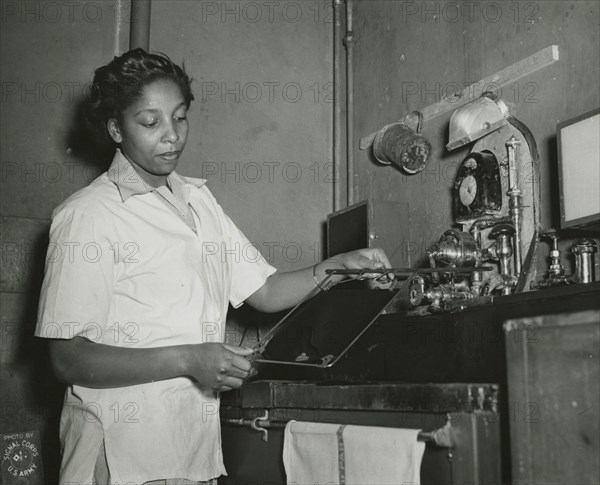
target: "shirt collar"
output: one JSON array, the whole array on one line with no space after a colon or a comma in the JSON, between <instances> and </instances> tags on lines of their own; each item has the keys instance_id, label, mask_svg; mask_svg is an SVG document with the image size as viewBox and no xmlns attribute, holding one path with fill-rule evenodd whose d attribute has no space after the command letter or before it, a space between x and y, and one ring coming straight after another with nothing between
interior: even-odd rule
<instances>
[{"instance_id":1,"label":"shirt collar","mask_svg":"<svg viewBox=\"0 0 600 485\"><path fill-rule=\"evenodd\" d=\"M120 149L117 148L111 165L107 173L108 177L118 188L123 203L130 197L136 195L142 195L157 190L143 180L134 169L132 165L122 153ZM182 188L187 184L197 187L201 187L206 183L205 179L181 176L174 171L167 176L167 182L170 187L180 193L186 194L189 192Z\"/></svg>"}]
</instances>

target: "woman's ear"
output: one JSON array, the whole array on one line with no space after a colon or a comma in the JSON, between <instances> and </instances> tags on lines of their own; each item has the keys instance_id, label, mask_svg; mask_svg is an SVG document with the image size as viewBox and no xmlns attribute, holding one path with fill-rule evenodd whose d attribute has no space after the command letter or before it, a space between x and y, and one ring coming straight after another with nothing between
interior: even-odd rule
<instances>
[{"instance_id":1,"label":"woman's ear","mask_svg":"<svg viewBox=\"0 0 600 485\"><path fill-rule=\"evenodd\" d=\"M122 137L121 135L119 126L116 119L114 118L110 118L107 123L107 126L108 132L113 141L118 144L122 142Z\"/></svg>"}]
</instances>

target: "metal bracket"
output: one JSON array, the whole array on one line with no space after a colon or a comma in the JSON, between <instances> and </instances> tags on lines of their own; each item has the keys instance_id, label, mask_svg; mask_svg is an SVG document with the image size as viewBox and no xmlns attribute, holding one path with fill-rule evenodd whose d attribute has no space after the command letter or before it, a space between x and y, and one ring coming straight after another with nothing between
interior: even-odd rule
<instances>
[{"instance_id":1,"label":"metal bracket","mask_svg":"<svg viewBox=\"0 0 600 485\"><path fill-rule=\"evenodd\" d=\"M269 415L269 411L265 409L264 415L253 419L249 426L255 431L259 431L263 434L262 439L263 441L268 442L268 430L265 428L258 425L259 421L266 421L268 424Z\"/></svg>"}]
</instances>

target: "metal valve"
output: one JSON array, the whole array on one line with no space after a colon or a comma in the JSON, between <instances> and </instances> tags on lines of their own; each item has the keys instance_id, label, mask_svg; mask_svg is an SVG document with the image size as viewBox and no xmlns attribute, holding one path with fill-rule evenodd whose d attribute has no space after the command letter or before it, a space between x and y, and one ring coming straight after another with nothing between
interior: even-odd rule
<instances>
[{"instance_id":1,"label":"metal valve","mask_svg":"<svg viewBox=\"0 0 600 485\"><path fill-rule=\"evenodd\" d=\"M559 238L555 231L548 231L550 232L543 233L541 237L550 238L551 240L551 248L550 255L551 263L548 271L549 275L559 276L563 276L565 273L564 267L562 266L561 259L561 253L558 247L558 240Z\"/></svg>"},{"instance_id":2,"label":"metal valve","mask_svg":"<svg viewBox=\"0 0 600 485\"><path fill-rule=\"evenodd\" d=\"M510 261L513 254L513 238L516 232L515 228L512 224L504 223L495 226L489 234L489 238L496 239L496 242L490 251L498 260L500 264L500 273L505 283L503 287L503 294L507 295L510 294L513 281L516 282L516 278L511 274Z\"/></svg>"}]
</instances>

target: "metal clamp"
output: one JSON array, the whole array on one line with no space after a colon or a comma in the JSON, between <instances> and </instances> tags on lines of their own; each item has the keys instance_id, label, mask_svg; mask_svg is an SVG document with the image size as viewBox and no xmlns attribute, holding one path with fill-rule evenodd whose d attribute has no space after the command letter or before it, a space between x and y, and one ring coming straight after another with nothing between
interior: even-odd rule
<instances>
[{"instance_id":1,"label":"metal clamp","mask_svg":"<svg viewBox=\"0 0 600 485\"><path fill-rule=\"evenodd\" d=\"M268 426L269 420L268 422L269 416L269 411L265 409L264 415L256 418L251 421L250 426L253 430L262 432L263 433L262 440L266 442L268 441L268 430L265 428L258 425L259 420L260 421L265 421Z\"/></svg>"}]
</instances>

